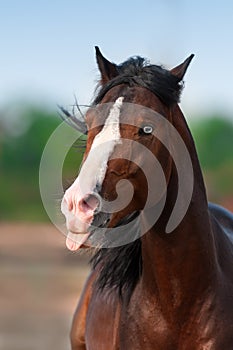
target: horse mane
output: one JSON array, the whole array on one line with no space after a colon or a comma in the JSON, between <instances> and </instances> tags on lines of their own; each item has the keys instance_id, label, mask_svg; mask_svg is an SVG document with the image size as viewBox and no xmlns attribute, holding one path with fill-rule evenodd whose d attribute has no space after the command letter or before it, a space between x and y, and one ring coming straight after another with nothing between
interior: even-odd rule
<instances>
[{"instance_id":1,"label":"horse mane","mask_svg":"<svg viewBox=\"0 0 233 350\"><path fill-rule=\"evenodd\" d=\"M123 299L124 294L124 300L129 300L130 297L141 275L142 271L141 239L138 239L133 242L122 246L111 248L100 248L95 254L90 261L93 269L99 267L99 274L96 283L96 288L102 291L105 289L110 291L114 289L118 292L120 299Z\"/></svg>"},{"instance_id":2,"label":"horse mane","mask_svg":"<svg viewBox=\"0 0 233 350\"><path fill-rule=\"evenodd\" d=\"M97 89L97 95L94 100L94 105L100 103L104 96L109 90L118 85L125 84L131 87L136 86L144 87L154 93L166 106L170 106L174 104L179 102L180 96L182 91L183 85L179 78L178 78L169 71L161 66L149 64L148 60L139 56L129 58L127 61L126 61L116 67L118 72L118 75L105 84L99 86L99 89Z\"/></svg>"}]
</instances>

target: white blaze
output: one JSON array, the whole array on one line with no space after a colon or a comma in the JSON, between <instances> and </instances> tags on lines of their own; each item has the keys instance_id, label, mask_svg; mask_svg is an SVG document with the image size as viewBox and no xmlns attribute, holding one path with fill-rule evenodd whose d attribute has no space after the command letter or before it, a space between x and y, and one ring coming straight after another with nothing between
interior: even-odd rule
<instances>
[{"instance_id":1,"label":"white blaze","mask_svg":"<svg viewBox=\"0 0 233 350\"><path fill-rule=\"evenodd\" d=\"M78 201L82 198L87 194L91 193L95 188L97 184L101 187L105 177L107 169L107 164L109 159L113 152L116 145L121 143L120 126L120 113L123 102L124 97L119 97L115 102L111 109L109 114L101 131L95 137L88 155L81 169L79 176L68 190L76 190L77 195L76 200Z\"/></svg>"},{"instance_id":2,"label":"white blaze","mask_svg":"<svg viewBox=\"0 0 233 350\"><path fill-rule=\"evenodd\" d=\"M99 134L97 134L93 142L88 158L97 157L98 159L99 166L94 170L97 171L96 176L96 183L102 185L106 172L107 168L107 164L110 157L114 149L117 144L121 143L120 126L120 112L124 97L119 97L114 104L111 110L103 128ZM102 146L102 147L98 151L97 147Z\"/></svg>"}]
</instances>

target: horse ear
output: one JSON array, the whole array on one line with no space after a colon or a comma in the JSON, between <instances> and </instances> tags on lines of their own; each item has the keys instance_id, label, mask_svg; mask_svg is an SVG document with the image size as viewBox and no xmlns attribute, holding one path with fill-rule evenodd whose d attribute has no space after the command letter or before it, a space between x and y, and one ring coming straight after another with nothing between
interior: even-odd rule
<instances>
[{"instance_id":1,"label":"horse ear","mask_svg":"<svg viewBox=\"0 0 233 350\"><path fill-rule=\"evenodd\" d=\"M118 72L117 65L108 61L102 54L98 46L95 46L96 54L96 58L99 70L100 70L101 76L101 81L102 85L103 85L118 75Z\"/></svg>"},{"instance_id":2,"label":"horse ear","mask_svg":"<svg viewBox=\"0 0 233 350\"><path fill-rule=\"evenodd\" d=\"M182 80L190 63L194 56L194 54L191 54L184 62L174 68L170 70L170 73L177 77L179 80L180 81Z\"/></svg>"}]
</instances>

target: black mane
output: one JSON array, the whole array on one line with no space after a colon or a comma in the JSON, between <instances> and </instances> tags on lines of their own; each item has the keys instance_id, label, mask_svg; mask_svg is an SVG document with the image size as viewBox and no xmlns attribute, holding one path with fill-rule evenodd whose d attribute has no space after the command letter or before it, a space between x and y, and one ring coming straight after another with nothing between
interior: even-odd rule
<instances>
[{"instance_id":1,"label":"black mane","mask_svg":"<svg viewBox=\"0 0 233 350\"><path fill-rule=\"evenodd\" d=\"M99 271L99 275L96 282L96 287L101 291L106 288L110 290L115 289L118 293L119 297L122 299L124 294L124 300L129 300L130 297L141 275L142 271L141 243L140 238L133 242L126 245L121 246L114 248L102 248L97 251L91 260L92 266L94 270L98 265Z\"/></svg>"},{"instance_id":2,"label":"black mane","mask_svg":"<svg viewBox=\"0 0 233 350\"><path fill-rule=\"evenodd\" d=\"M179 100L183 85L177 77L161 66L155 65L150 65L147 60L141 57L137 56L129 59L123 63L117 66L118 75L114 78L102 86L100 88L96 97L94 101L94 105L100 103L106 93L112 88L121 84L125 84L129 86L138 86L146 88L155 94L165 105L169 106L175 103L179 102Z\"/></svg>"}]
</instances>

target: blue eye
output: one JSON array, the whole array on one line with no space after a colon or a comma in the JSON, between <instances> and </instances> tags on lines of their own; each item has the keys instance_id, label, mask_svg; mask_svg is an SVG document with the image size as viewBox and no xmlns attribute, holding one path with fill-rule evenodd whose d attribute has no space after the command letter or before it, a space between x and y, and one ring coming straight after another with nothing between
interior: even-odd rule
<instances>
[{"instance_id":1,"label":"blue eye","mask_svg":"<svg viewBox=\"0 0 233 350\"><path fill-rule=\"evenodd\" d=\"M154 130L153 126L149 125L147 125L143 126L143 127L139 129L139 134L142 135L148 135L152 134Z\"/></svg>"}]
</instances>

